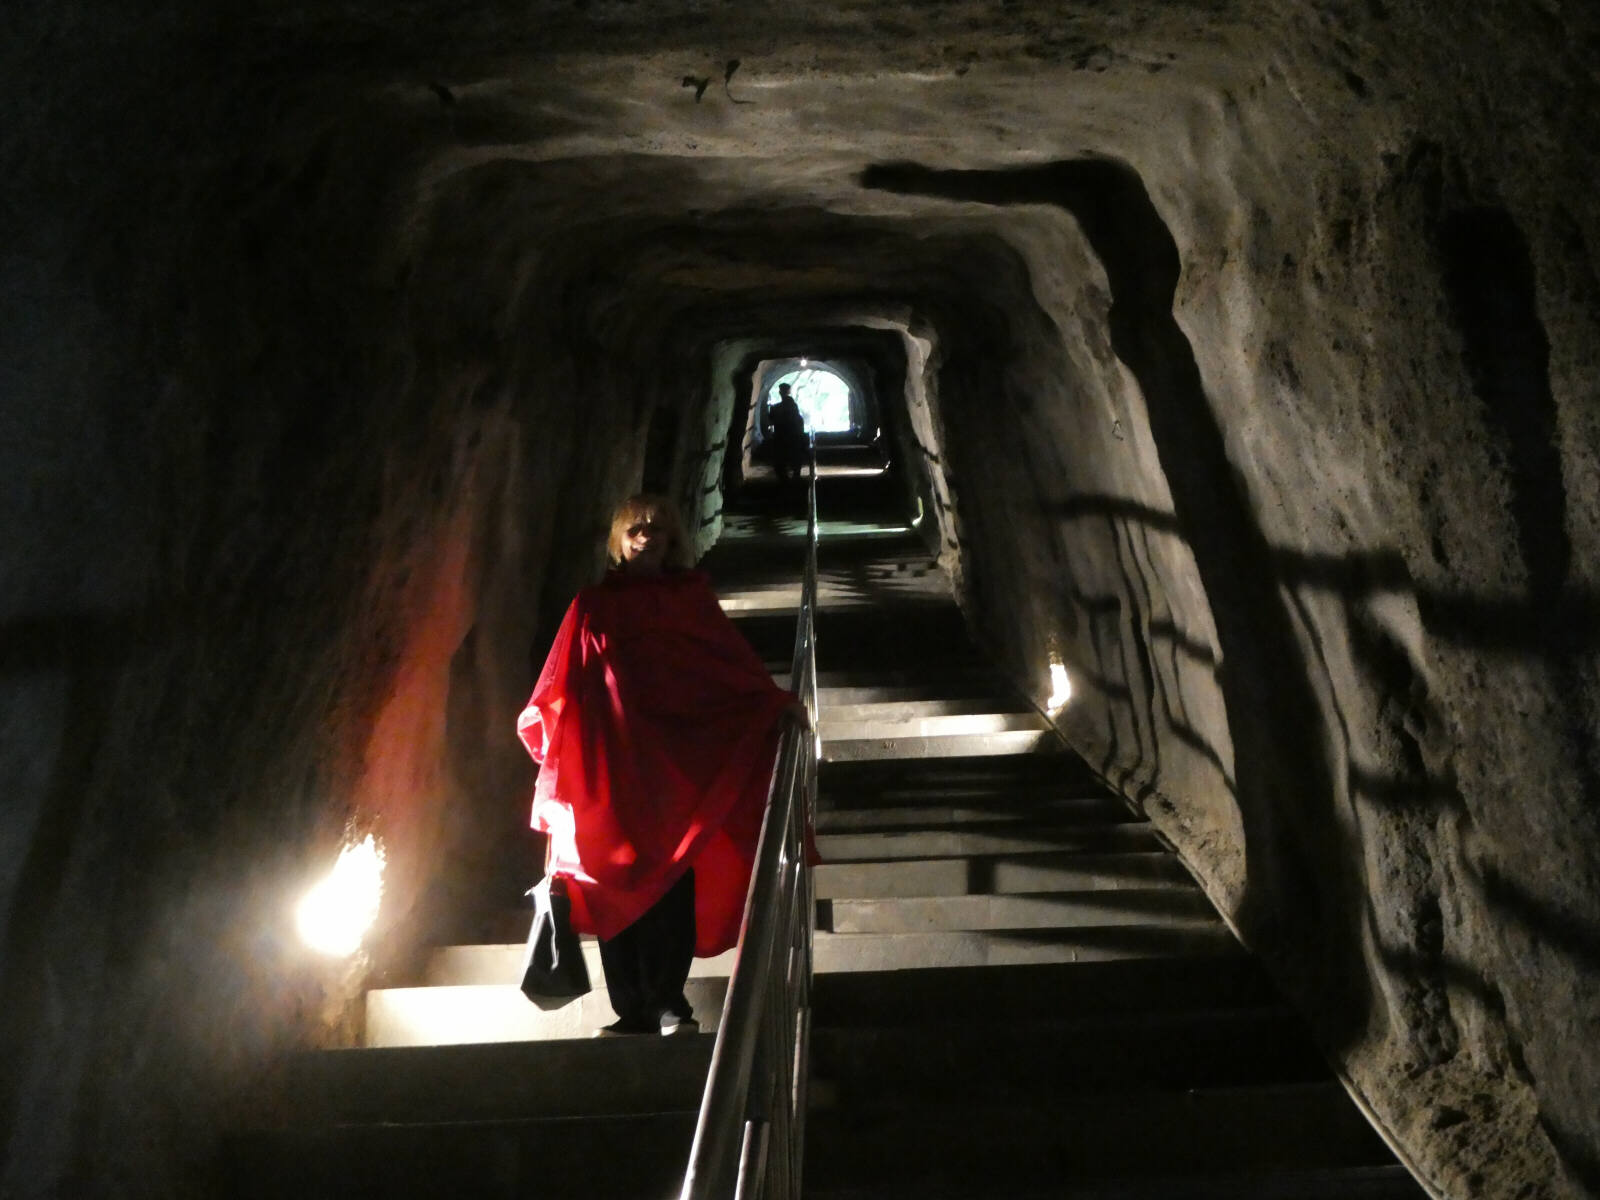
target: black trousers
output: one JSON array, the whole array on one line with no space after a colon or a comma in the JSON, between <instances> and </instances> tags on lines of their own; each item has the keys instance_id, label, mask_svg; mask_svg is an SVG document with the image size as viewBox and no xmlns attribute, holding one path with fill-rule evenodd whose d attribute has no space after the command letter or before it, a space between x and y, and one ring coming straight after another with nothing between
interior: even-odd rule
<instances>
[{"instance_id":1,"label":"black trousers","mask_svg":"<svg viewBox=\"0 0 1600 1200\"><path fill-rule=\"evenodd\" d=\"M600 941L601 961L611 1004L619 1019L625 1024L654 1032L663 1016L670 1013L685 1019L693 1014L683 992L694 954L696 936L693 871L689 871L635 922L613 938Z\"/></svg>"},{"instance_id":2,"label":"black trousers","mask_svg":"<svg viewBox=\"0 0 1600 1200\"><path fill-rule=\"evenodd\" d=\"M809 464L809 457L803 452L792 455L780 452L774 458L772 463L775 477L781 482L799 482L805 473Z\"/></svg>"}]
</instances>

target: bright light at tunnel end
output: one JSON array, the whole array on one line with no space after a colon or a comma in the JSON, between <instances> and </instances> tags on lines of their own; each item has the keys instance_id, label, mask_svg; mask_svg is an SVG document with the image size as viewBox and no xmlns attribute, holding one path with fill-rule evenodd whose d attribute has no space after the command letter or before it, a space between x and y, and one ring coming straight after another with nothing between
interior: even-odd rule
<instances>
[{"instance_id":1,"label":"bright light at tunnel end","mask_svg":"<svg viewBox=\"0 0 1600 1200\"><path fill-rule=\"evenodd\" d=\"M332 957L346 957L356 952L377 916L382 893L382 876L385 863L384 851L374 835L369 833L362 841L344 846L331 872L308 891L296 910L296 924L302 940L314 951Z\"/></svg>"},{"instance_id":2,"label":"bright light at tunnel end","mask_svg":"<svg viewBox=\"0 0 1600 1200\"><path fill-rule=\"evenodd\" d=\"M1046 702L1046 709L1052 715L1063 709L1072 697L1072 686L1064 665L1058 661L1052 661L1049 665L1051 692Z\"/></svg>"},{"instance_id":3,"label":"bright light at tunnel end","mask_svg":"<svg viewBox=\"0 0 1600 1200\"><path fill-rule=\"evenodd\" d=\"M770 405L778 402L779 387L786 384L791 387L793 396L806 420L807 427L814 433L837 433L851 430L851 388L843 378L824 365L802 358L798 369L788 370L770 382L766 402Z\"/></svg>"}]
</instances>

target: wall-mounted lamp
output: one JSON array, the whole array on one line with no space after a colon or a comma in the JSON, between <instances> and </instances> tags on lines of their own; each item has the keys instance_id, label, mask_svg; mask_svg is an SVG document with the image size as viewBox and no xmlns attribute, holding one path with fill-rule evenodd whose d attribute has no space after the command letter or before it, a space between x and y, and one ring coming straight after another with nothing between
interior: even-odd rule
<instances>
[{"instance_id":1,"label":"wall-mounted lamp","mask_svg":"<svg viewBox=\"0 0 1600 1200\"><path fill-rule=\"evenodd\" d=\"M356 951L376 918L381 898L385 854L374 835L370 833L361 841L344 847L329 875L311 889L301 901L296 912L297 927L304 942L317 952L331 956L348 956Z\"/></svg>"},{"instance_id":2,"label":"wall-mounted lamp","mask_svg":"<svg viewBox=\"0 0 1600 1200\"><path fill-rule=\"evenodd\" d=\"M1063 664L1053 660L1049 665L1051 693L1046 702L1046 708L1049 714L1053 715L1065 707L1072 697L1072 687L1070 679Z\"/></svg>"}]
</instances>

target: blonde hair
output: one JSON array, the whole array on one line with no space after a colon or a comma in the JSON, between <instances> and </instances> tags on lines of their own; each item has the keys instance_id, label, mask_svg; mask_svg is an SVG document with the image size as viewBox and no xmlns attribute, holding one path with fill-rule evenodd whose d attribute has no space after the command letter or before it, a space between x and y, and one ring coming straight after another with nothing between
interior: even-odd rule
<instances>
[{"instance_id":1,"label":"blonde hair","mask_svg":"<svg viewBox=\"0 0 1600 1200\"><path fill-rule=\"evenodd\" d=\"M672 570L693 566L692 555L677 506L666 497L651 493L639 493L625 499L615 510L607 540L608 561L614 566L622 562L624 541L628 528L644 519L663 528L669 539L664 565Z\"/></svg>"}]
</instances>

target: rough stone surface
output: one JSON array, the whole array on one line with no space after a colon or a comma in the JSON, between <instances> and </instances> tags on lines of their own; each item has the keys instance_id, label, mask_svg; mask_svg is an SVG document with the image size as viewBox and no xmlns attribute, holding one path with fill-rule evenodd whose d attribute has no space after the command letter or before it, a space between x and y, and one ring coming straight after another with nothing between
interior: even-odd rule
<instances>
[{"instance_id":1,"label":"rough stone surface","mask_svg":"<svg viewBox=\"0 0 1600 1200\"><path fill-rule=\"evenodd\" d=\"M1437 0L756 4L342 2L118 5L17 0L0 41L0 514L0 758L8 787L0 831L5 1195L202 1195L218 1130L269 1114L282 1049L350 1036L351 1001L364 982L401 977L428 938L464 934L519 886L528 768L510 725L563 603L592 572L611 503L656 472L712 536L730 428L759 365L838 337L903 417L891 429L974 624L1042 701L1052 653L1079 685L1061 727L1179 846L1239 933L1262 953L1383 1128L1441 1196L1548 1197L1600 1194L1600 720L1595 635L1600 626L1600 315L1596 13L1570 0L1498 0L1465 11ZM367 959L330 967L291 939L288 907L349 831L374 827L391 853L384 917Z\"/></svg>"}]
</instances>

